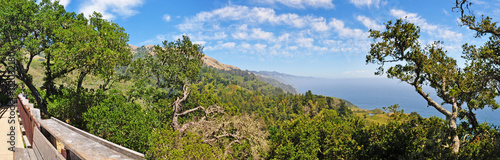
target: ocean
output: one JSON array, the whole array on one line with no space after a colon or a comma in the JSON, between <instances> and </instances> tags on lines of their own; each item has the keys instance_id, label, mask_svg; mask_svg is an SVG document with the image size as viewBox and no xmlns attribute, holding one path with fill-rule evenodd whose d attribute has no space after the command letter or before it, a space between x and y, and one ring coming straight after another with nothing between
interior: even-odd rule
<instances>
[{"instance_id":1,"label":"ocean","mask_svg":"<svg viewBox=\"0 0 500 160\"><path fill-rule=\"evenodd\" d=\"M401 109L406 113L416 112L422 116L427 118L433 116L444 118L446 117L431 106L428 106L426 101L417 93L413 87L406 83L398 80L383 78L359 79L335 79L303 78L297 78L293 79L287 79L286 81L297 89L300 93L304 94L307 90L311 90L313 94L336 97L349 101L360 108L372 110L371 109L386 107L395 104L399 104ZM500 125L500 117L497 115L500 111L489 108L475 111L479 123L486 122L496 125ZM438 102L442 101L439 99L431 88L424 88L425 92L430 94L433 99ZM451 105L444 105L446 109L451 111Z\"/></svg>"}]
</instances>

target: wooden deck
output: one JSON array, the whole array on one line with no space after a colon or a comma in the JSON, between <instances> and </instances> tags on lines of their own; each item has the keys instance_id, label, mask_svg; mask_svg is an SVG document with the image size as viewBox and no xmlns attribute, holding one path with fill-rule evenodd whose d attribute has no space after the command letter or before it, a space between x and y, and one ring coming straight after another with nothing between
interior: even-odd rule
<instances>
[{"instance_id":1,"label":"wooden deck","mask_svg":"<svg viewBox=\"0 0 500 160\"><path fill-rule=\"evenodd\" d=\"M25 144L32 144L30 148L21 148L16 146L13 158L21 160L46 159L54 160L59 159L82 160L128 160L145 159L143 154L124 147L101 138L74 127L55 118L45 119L41 119L39 110L34 108L22 95L17 95L18 107L21 117L24 129L23 133L25 133L27 138ZM9 157L8 159L12 159L12 153Z\"/></svg>"},{"instance_id":2,"label":"wooden deck","mask_svg":"<svg viewBox=\"0 0 500 160\"><path fill-rule=\"evenodd\" d=\"M140 159L144 159L144 155L135 151L129 149L118 145L83 131L54 118L50 118L52 119L40 120L41 129L46 131L52 136L64 145L66 151L78 157L78 159L85 159L90 160L94 159L98 160L107 159L121 159L125 160Z\"/></svg>"}]
</instances>

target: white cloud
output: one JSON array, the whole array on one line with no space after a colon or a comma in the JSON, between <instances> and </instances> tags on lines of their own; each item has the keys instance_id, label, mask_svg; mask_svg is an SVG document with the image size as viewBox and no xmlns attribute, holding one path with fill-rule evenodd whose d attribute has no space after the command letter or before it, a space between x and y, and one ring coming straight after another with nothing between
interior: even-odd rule
<instances>
[{"instance_id":1,"label":"white cloud","mask_svg":"<svg viewBox=\"0 0 500 160\"><path fill-rule=\"evenodd\" d=\"M196 33L187 35L194 41L207 41L205 48L208 51L218 50L227 52L250 53L260 54L258 56L270 56L274 55L285 56L292 56L300 52L304 52L318 54L337 52L350 53L365 53L369 47L368 32L364 29L350 28L344 21L333 18L329 19L311 14L307 15L300 15L293 13L276 13L274 9L259 7L251 7L235 5L230 5L218 9L200 12L194 16L186 18L177 28L182 32L188 32ZM214 42L213 40L233 41L237 43L233 43ZM365 23L367 25L377 26L375 22ZM229 32L229 36L225 35Z\"/></svg>"},{"instance_id":2,"label":"white cloud","mask_svg":"<svg viewBox=\"0 0 500 160\"><path fill-rule=\"evenodd\" d=\"M314 30L319 31L326 31L330 29L330 28L331 27L327 26L326 21L323 17L318 17L320 18L311 18L311 25Z\"/></svg>"},{"instance_id":3,"label":"white cloud","mask_svg":"<svg viewBox=\"0 0 500 160\"><path fill-rule=\"evenodd\" d=\"M350 2L351 3L355 5L356 7L360 8L364 6L370 7L372 6L376 6L374 7L379 8L380 0L349 0Z\"/></svg>"},{"instance_id":4,"label":"white cloud","mask_svg":"<svg viewBox=\"0 0 500 160\"><path fill-rule=\"evenodd\" d=\"M310 38L299 38L295 40L297 41L296 42L299 46L308 48L313 47L313 44L312 44L314 41L314 39Z\"/></svg>"},{"instance_id":5,"label":"white cloud","mask_svg":"<svg viewBox=\"0 0 500 160\"><path fill-rule=\"evenodd\" d=\"M280 42L285 42L289 40L290 34L288 33L284 33L283 35L279 36L277 40Z\"/></svg>"},{"instance_id":6,"label":"white cloud","mask_svg":"<svg viewBox=\"0 0 500 160\"><path fill-rule=\"evenodd\" d=\"M280 50L282 46L281 44L277 43L269 48L273 49L271 50L277 51L275 50Z\"/></svg>"},{"instance_id":7,"label":"white cloud","mask_svg":"<svg viewBox=\"0 0 500 160\"><path fill-rule=\"evenodd\" d=\"M328 24L332 27L333 27L338 34L340 36L346 38L362 39L366 39L368 37L368 33L365 31L358 29L354 29L348 28L344 26L344 22L340 20L333 18L332 17L332 21Z\"/></svg>"},{"instance_id":8,"label":"white cloud","mask_svg":"<svg viewBox=\"0 0 500 160\"><path fill-rule=\"evenodd\" d=\"M222 41L218 41L216 45L210 46L212 45L207 45L205 48L205 50L211 51L216 50L231 49L235 47L236 45L237 44L233 42L229 42L223 43Z\"/></svg>"},{"instance_id":9,"label":"white cloud","mask_svg":"<svg viewBox=\"0 0 500 160\"><path fill-rule=\"evenodd\" d=\"M106 20L107 19L114 19L117 15L124 18L135 15L135 14L140 13L132 8L134 8L139 6L143 4L143 0L119 0L121 1L113 0L92 0L87 2L86 2L80 7L79 12L83 13L87 16L91 15L94 11L96 12L100 12Z\"/></svg>"},{"instance_id":10,"label":"white cloud","mask_svg":"<svg viewBox=\"0 0 500 160\"><path fill-rule=\"evenodd\" d=\"M199 36L203 39L209 39L207 40L214 39L223 39L227 37L228 36L224 33L226 32L216 32L210 36Z\"/></svg>"},{"instance_id":11,"label":"white cloud","mask_svg":"<svg viewBox=\"0 0 500 160\"><path fill-rule=\"evenodd\" d=\"M194 44L198 44L203 46L208 42L204 41L193 41Z\"/></svg>"},{"instance_id":12,"label":"white cloud","mask_svg":"<svg viewBox=\"0 0 500 160\"><path fill-rule=\"evenodd\" d=\"M59 1L59 4L65 6L63 7L67 7L67 6L70 2L70 0L51 0L51 2Z\"/></svg>"},{"instance_id":13,"label":"white cloud","mask_svg":"<svg viewBox=\"0 0 500 160\"><path fill-rule=\"evenodd\" d=\"M306 7L319 8L323 8L327 9L334 8L335 6L332 2L332 0L256 0L257 2L267 4L271 4L280 3L288 7L301 9L305 9Z\"/></svg>"},{"instance_id":14,"label":"white cloud","mask_svg":"<svg viewBox=\"0 0 500 160\"><path fill-rule=\"evenodd\" d=\"M239 31L240 32L236 32L231 34L234 39L247 39L248 37L248 33Z\"/></svg>"},{"instance_id":15,"label":"white cloud","mask_svg":"<svg viewBox=\"0 0 500 160\"><path fill-rule=\"evenodd\" d=\"M245 49L250 49L251 47L251 45L245 42L243 42L240 46Z\"/></svg>"},{"instance_id":16,"label":"white cloud","mask_svg":"<svg viewBox=\"0 0 500 160\"><path fill-rule=\"evenodd\" d=\"M313 50L319 51L323 51L323 52L328 50L328 48L327 47L323 47L315 46L314 45Z\"/></svg>"},{"instance_id":17,"label":"white cloud","mask_svg":"<svg viewBox=\"0 0 500 160\"><path fill-rule=\"evenodd\" d=\"M273 33L269 32L263 31L259 28L256 28L252 29L252 32L251 37L257 39L267 40L271 40L273 37Z\"/></svg>"},{"instance_id":18,"label":"white cloud","mask_svg":"<svg viewBox=\"0 0 500 160\"><path fill-rule=\"evenodd\" d=\"M248 25L246 24L244 24L238 27L238 29L242 31L244 31L248 30Z\"/></svg>"},{"instance_id":19,"label":"white cloud","mask_svg":"<svg viewBox=\"0 0 500 160\"><path fill-rule=\"evenodd\" d=\"M373 20L365 16L362 16L360 15L356 17L357 20L361 22L362 22L362 24L366 27L370 29L379 30L383 30L385 27L382 25L378 24Z\"/></svg>"},{"instance_id":20,"label":"white cloud","mask_svg":"<svg viewBox=\"0 0 500 160\"><path fill-rule=\"evenodd\" d=\"M325 31L329 29L326 24L326 20L322 17L308 16L300 16L294 13L290 13L276 14L275 9L268 8L256 7L250 8L246 6L231 5L222 8L210 11L201 12L197 14L193 17L187 18L183 22L176 27L182 31L195 30L210 30L210 24L216 23L220 21L240 21L246 24L253 24L268 23L272 25L287 25L296 28L300 28L309 27L317 31Z\"/></svg>"},{"instance_id":21,"label":"white cloud","mask_svg":"<svg viewBox=\"0 0 500 160\"><path fill-rule=\"evenodd\" d=\"M226 48L234 48L236 45L236 43L232 42L226 42L228 43L224 43L220 45L221 47Z\"/></svg>"},{"instance_id":22,"label":"white cloud","mask_svg":"<svg viewBox=\"0 0 500 160\"><path fill-rule=\"evenodd\" d=\"M259 44L255 44L254 47L259 50L264 50L267 46L268 45L257 43Z\"/></svg>"},{"instance_id":23,"label":"white cloud","mask_svg":"<svg viewBox=\"0 0 500 160\"><path fill-rule=\"evenodd\" d=\"M442 38L445 40L453 41L458 42L456 41L461 41L462 37L462 33L455 32L450 30L446 27L438 25L430 24L425 20L427 19L422 18L415 13L411 13L401 10L397 9L393 9L389 12L393 17L406 19L408 21L415 24L415 25L420 26L421 29L428 34L437 38Z\"/></svg>"},{"instance_id":24,"label":"white cloud","mask_svg":"<svg viewBox=\"0 0 500 160\"><path fill-rule=\"evenodd\" d=\"M164 15L163 16L163 20L166 20L164 21L169 22L171 20L171 16L167 14L166 14Z\"/></svg>"},{"instance_id":25,"label":"white cloud","mask_svg":"<svg viewBox=\"0 0 500 160\"><path fill-rule=\"evenodd\" d=\"M324 40L322 43L326 45L338 45L342 43L342 41L332 40Z\"/></svg>"}]
</instances>

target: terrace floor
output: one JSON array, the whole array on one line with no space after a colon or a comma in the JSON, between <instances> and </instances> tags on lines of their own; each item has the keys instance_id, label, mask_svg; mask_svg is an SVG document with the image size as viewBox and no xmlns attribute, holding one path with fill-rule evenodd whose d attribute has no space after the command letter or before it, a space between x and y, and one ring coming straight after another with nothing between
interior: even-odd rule
<instances>
[{"instance_id":1,"label":"terrace floor","mask_svg":"<svg viewBox=\"0 0 500 160\"><path fill-rule=\"evenodd\" d=\"M1 107L0 108L0 160L9 160L13 159L13 152L8 148L24 148L24 144L22 138L22 134L20 128L19 121L17 113L18 112L17 107L18 106L3 106Z\"/></svg>"}]
</instances>

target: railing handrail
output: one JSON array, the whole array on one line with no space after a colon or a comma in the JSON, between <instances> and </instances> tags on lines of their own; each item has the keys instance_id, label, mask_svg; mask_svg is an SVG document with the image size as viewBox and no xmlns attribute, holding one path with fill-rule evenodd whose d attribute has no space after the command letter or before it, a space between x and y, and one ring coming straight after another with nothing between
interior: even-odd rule
<instances>
[{"instance_id":1,"label":"railing handrail","mask_svg":"<svg viewBox=\"0 0 500 160\"><path fill-rule=\"evenodd\" d=\"M51 119L62 125L79 134L84 136L85 137L95 141L105 146L128 156L137 159L144 158L144 154L138 152L122 146L114 143L102 138L89 133L84 131L80 129L70 125L56 118L52 117Z\"/></svg>"},{"instance_id":2,"label":"railing handrail","mask_svg":"<svg viewBox=\"0 0 500 160\"><path fill-rule=\"evenodd\" d=\"M17 97L18 107L23 124L25 128L29 143L33 146L33 135L34 129L44 130L46 135L48 139L55 138L61 142L67 147L73 151L78 151L89 152L81 148L76 147L71 145L67 146L65 144L71 144L71 141L66 142L64 139L68 140L68 137L59 139L61 135L78 134L82 136L76 136L89 140L88 143L93 143L102 145L104 150L110 149L109 152L116 152L126 157L129 157L135 159L144 159L144 154L138 152L114 143L106 140L102 138L91 134L61 121L53 117L50 119L42 120L31 114L38 114L36 113L32 113L35 109L32 107L27 107L32 105L20 93ZM64 134L59 133L56 128L66 128ZM56 144L54 140L53 145ZM49 123L51 119L53 121ZM72 133L66 133L68 132L74 132Z\"/></svg>"},{"instance_id":3,"label":"railing handrail","mask_svg":"<svg viewBox=\"0 0 500 160\"><path fill-rule=\"evenodd\" d=\"M24 130L25 128L26 135L31 146L33 145L33 131L35 125L38 129L39 127L39 126L34 119L35 118L31 115L26 107L23 102L25 99L20 93L17 97L17 105L20 115L23 124Z\"/></svg>"}]
</instances>

